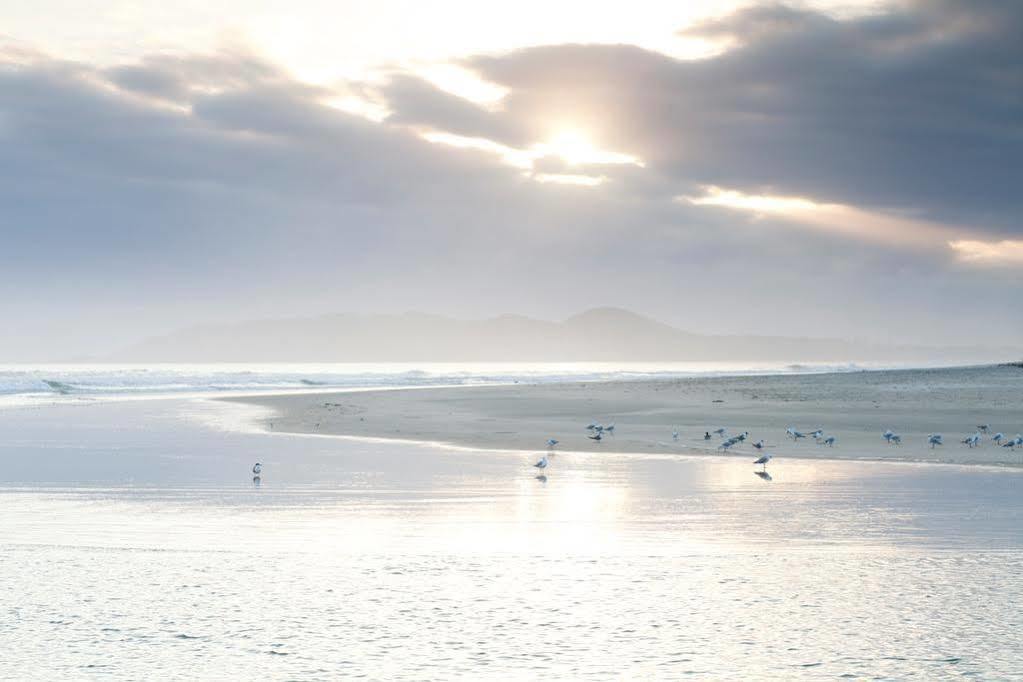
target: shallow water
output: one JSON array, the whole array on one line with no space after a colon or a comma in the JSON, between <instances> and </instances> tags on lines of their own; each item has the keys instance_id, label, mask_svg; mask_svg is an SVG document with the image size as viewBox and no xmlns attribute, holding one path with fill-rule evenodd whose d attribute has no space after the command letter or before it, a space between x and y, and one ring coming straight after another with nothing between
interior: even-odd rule
<instances>
[{"instance_id":1,"label":"shallow water","mask_svg":"<svg viewBox=\"0 0 1023 682\"><path fill-rule=\"evenodd\" d=\"M252 415L244 406L176 399L2 411L0 417L0 640L5 642L3 676L13 678L335 679L341 676L380 678L682 677L768 679L857 677L1012 678L1022 674L1023 473L978 467L778 459L769 468L773 481L762 480L748 461L731 458L562 453L554 456L547 481L535 480L530 465L539 453L478 452L402 444L234 431ZM255 460L265 465L258 487L248 471Z\"/></svg>"}]
</instances>

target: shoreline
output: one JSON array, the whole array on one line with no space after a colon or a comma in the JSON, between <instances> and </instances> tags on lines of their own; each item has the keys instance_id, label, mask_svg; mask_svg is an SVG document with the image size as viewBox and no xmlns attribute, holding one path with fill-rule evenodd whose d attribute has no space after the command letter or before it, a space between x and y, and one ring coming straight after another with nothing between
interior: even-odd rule
<instances>
[{"instance_id":1,"label":"shoreline","mask_svg":"<svg viewBox=\"0 0 1023 682\"><path fill-rule=\"evenodd\" d=\"M1023 467L1023 450L1001 448L987 440L974 449L958 442L974 431L973 424L992 423L991 433L1002 431L1011 439L1022 427L1023 404L1014 375L1006 375L998 365L949 369L897 370L831 374L734 376L580 382L368 389L311 393L218 397L214 400L256 405L269 410L268 416L255 421L267 431L432 444L453 449L545 452L547 437L559 439L558 452L695 456L721 455L728 458L760 455L748 444L763 437L767 451L780 458L856 461L894 461L924 464L992 465L1006 470ZM784 438L788 425L806 431L821 428L838 439L834 448ZM703 433L725 427L730 435L748 430L751 438L725 454L717 450L718 437L705 442ZM616 424L616 433L598 442L590 441L585 426L593 420ZM903 435L903 446L886 446L880 434L889 427ZM946 445L933 449L926 447L927 433L944 432Z\"/></svg>"}]
</instances>

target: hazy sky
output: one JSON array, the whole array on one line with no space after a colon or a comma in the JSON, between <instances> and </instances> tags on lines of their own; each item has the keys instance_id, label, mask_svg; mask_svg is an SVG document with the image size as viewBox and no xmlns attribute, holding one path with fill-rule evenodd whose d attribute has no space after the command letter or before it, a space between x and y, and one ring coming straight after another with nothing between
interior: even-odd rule
<instances>
[{"instance_id":1,"label":"hazy sky","mask_svg":"<svg viewBox=\"0 0 1023 682\"><path fill-rule=\"evenodd\" d=\"M331 313L417 310L470 317L512 312L554 319L597 305L623 306L693 331L854 337L907 342L1014 344L1023 340L1023 3L991 0L846 3L593 2L342 2L283 0L157 3L41 1L0 6L0 146L0 361L101 353L142 336L200 322Z\"/></svg>"}]
</instances>

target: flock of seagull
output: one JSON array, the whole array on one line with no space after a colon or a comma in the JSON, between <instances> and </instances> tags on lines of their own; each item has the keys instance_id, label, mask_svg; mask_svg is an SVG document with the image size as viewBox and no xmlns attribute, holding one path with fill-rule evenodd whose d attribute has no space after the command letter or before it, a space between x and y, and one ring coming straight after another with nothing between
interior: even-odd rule
<instances>
[{"instance_id":1,"label":"flock of seagull","mask_svg":"<svg viewBox=\"0 0 1023 682\"><path fill-rule=\"evenodd\" d=\"M812 438L818 445L833 447L838 439L832 435L826 435L823 429L804 432L790 426L786 431L786 436L796 442L802 439ZM712 431L705 431L703 438L706 442L717 436L723 439L718 446L719 450L726 451L750 438L749 432L745 431L733 436L728 436L726 428L719 428ZM591 421L586 427L589 440L601 441L605 435L614 435L615 423L605 425ZM762 470L754 473L767 480L772 480L766 470L767 463L773 458L772 454L763 451L766 446L762 439L750 444L757 451L763 453L752 463L763 466ZM1023 446L1023 435L1017 434L1012 438L1008 438L1001 432L997 432L989 438L998 446L1014 449ZM979 446L985 434L990 432L990 424L976 425L976 432L959 441L971 449ZM539 471L537 478L546 480L546 471L550 465L550 458L546 454L532 466ZM882 434L883 440L888 444L894 446L902 445L902 437L888 428ZM944 444L942 435L937 433L927 434L927 442L931 449ZM548 450L553 450L561 441L550 437L547 441ZM672 441L679 441L679 430L673 427Z\"/></svg>"},{"instance_id":2,"label":"flock of seagull","mask_svg":"<svg viewBox=\"0 0 1023 682\"><path fill-rule=\"evenodd\" d=\"M724 440L717 446L719 450L726 451L735 446L745 442L751 436L747 430L734 436L728 436L726 428L719 428L712 431L705 431L703 439L708 442L716 435ZM789 426L786 430L786 436L796 442L802 439L812 438L818 445L834 446L838 439L832 435L826 435L823 429L804 432ZM761 439L750 444L756 451L764 453L752 462L757 465L762 465L763 469L754 473L767 480L772 480L766 470L767 463L775 456L764 451L765 442ZM615 435L615 423L605 425L593 422L586 426L589 440L602 441L605 435ZM997 432L989 438L998 446L1014 449L1023 446L1023 435L1017 434L1012 438L1008 438L1001 432ZM976 432L959 441L971 448L978 447L991 428L988 424L976 425ZM546 480L545 472L551 464L549 458L546 454L532 466L538 470L538 478ZM888 428L881 436L891 446L901 445L902 437ZM944 445L942 434L927 434L927 442L933 450L937 446ZM253 483L258 485L261 480L262 465L258 462L252 467ZM546 443L548 450L552 451L561 442L554 438L549 438ZM673 427L672 441L679 441L679 430Z\"/></svg>"}]
</instances>

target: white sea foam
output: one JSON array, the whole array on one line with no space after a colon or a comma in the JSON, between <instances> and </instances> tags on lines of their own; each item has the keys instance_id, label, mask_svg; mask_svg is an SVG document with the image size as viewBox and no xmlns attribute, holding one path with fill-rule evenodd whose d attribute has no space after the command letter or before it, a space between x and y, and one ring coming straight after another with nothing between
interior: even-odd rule
<instances>
[{"instance_id":1,"label":"white sea foam","mask_svg":"<svg viewBox=\"0 0 1023 682\"><path fill-rule=\"evenodd\" d=\"M95 364L0 365L0 403L5 405L104 398L122 398L203 393L248 392L275 392L296 390L509 383L543 383L573 381L602 381L706 375L795 374L853 371L878 367L867 364L706 363L314 363L275 363L271 364L170 364L136 365Z\"/></svg>"}]
</instances>

